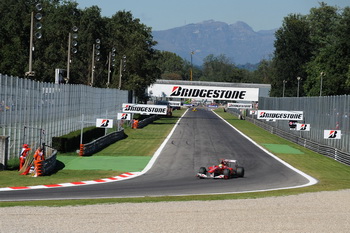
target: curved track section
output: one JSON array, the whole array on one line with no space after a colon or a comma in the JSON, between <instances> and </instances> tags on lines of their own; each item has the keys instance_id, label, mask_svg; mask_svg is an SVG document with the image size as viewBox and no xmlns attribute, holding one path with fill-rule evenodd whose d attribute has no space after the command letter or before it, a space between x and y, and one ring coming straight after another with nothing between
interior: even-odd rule
<instances>
[{"instance_id":1,"label":"curved track section","mask_svg":"<svg viewBox=\"0 0 350 233\"><path fill-rule=\"evenodd\" d=\"M143 175L120 182L113 182L72 187L28 190L6 191L0 193L0 201L31 200L77 199L94 198L138 197L147 196L163 196L229 193L250 192L263 190L282 189L314 184L308 177L277 160L228 124L210 110L204 108L197 111L188 111L184 115L151 168ZM199 179L194 176L200 167L217 164L220 158L237 159L240 165L245 168L245 177L241 178L226 180Z\"/></svg>"}]
</instances>

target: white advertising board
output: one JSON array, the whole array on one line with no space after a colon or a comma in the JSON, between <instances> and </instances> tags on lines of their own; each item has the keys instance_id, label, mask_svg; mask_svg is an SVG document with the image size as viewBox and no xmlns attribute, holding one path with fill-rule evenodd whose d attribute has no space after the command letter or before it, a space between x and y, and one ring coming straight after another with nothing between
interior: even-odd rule
<instances>
[{"instance_id":1,"label":"white advertising board","mask_svg":"<svg viewBox=\"0 0 350 233\"><path fill-rule=\"evenodd\" d=\"M117 120L131 120L131 114L129 113L118 113L117 118Z\"/></svg>"},{"instance_id":2,"label":"white advertising board","mask_svg":"<svg viewBox=\"0 0 350 233\"><path fill-rule=\"evenodd\" d=\"M168 106L166 105L153 105L139 104L123 103L122 107L122 111L125 113L134 113L145 114L149 114L166 115Z\"/></svg>"},{"instance_id":3,"label":"white advertising board","mask_svg":"<svg viewBox=\"0 0 350 233\"><path fill-rule=\"evenodd\" d=\"M252 104L244 103L227 103L227 108L231 108L244 109L252 109Z\"/></svg>"},{"instance_id":4,"label":"white advertising board","mask_svg":"<svg viewBox=\"0 0 350 233\"><path fill-rule=\"evenodd\" d=\"M303 111L292 111L274 110L258 110L258 112L257 119L274 120L303 120Z\"/></svg>"},{"instance_id":5,"label":"white advertising board","mask_svg":"<svg viewBox=\"0 0 350 233\"><path fill-rule=\"evenodd\" d=\"M113 120L111 119L96 119L96 127L101 128L113 128Z\"/></svg>"},{"instance_id":6,"label":"white advertising board","mask_svg":"<svg viewBox=\"0 0 350 233\"><path fill-rule=\"evenodd\" d=\"M173 107L181 107L181 102L179 101L168 101L170 106Z\"/></svg>"},{"instance_id":7,"label":"white advertising board","mask_svg":"<svg viewBox=\"0 0 350 233\"><path fill-rule=\"evenodd\" d=\"M250 110L250 115L257 115L257 110Z\"/></svg>"},{"instance_id":8,"label":"white advertising board","mask_svg":"<svg viewBox=\"0 0 350 233\"><path fill-rule=\"evenodd\" d=\"M310 124L305 124L297 123L296 126L296 130L299 131L310 131Z\"/></svg>"},{"instance_id":9,"label":"white advertising board","mask_svg":"<svg viewBox=\"0 0 350 233\"><path fill-rule=\"evenodd\" d=\"M149 95L156 97L184 98L195 99L204 99L227 100L255 101L258 101L259 93L259 88L245 88L227 87L205 86L183 85L159 84L152 84L148 89Z\"/></svg>"},{"instance_id":10,"label":"white advertising board","mask_svg":"<svg viewBox=\"0 0 350 233\"><path fill-rule=\"evenodd\" d=\"M324 139L341 139L341 130L324 130Z\"/></svg>"}]
</instances>

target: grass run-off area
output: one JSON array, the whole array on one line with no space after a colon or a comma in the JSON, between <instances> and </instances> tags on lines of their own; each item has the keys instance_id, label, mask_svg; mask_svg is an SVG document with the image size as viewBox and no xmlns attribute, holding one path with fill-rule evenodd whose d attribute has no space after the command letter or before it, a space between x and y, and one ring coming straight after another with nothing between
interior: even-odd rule
<instances>
[{"instance_id":1,"label":"grass run-off area","mask_svg":"<svg viewBox=\"0 0 350 233\"><path fill-rule=\"evenodd\" d=\"M209 195L199 195L175 197L170 196L160 197L126 198L82 200L35 201L25 202L0 202L0 206L36 205L53 206L97 204L104 203L139 202L178 201L201 200L213 200L236 199L291 195L309 192L332 191L350 188L350 166L345 165L274 135L262 129L247 121L239 120L229 113L225 112L221 109L217 109L216 112L227 121L242 132L283 160L296 168L317 179L318 183L312 186L294 189L235 194ZM94 156L134 156L138 158L144 156L144 164L148 163L147 162L167 136L180 116L184 113L184 109L179 111L174 111L173 117L160 119L142 129L135 130L129 129L125 129L127 138L116 143L103 150ZM60 161L60 156L65 157L69 155L58 155L59 162L63 168L52 175L34 178L29 176L19 176L17 171L4 171L0 172L0 187L37 185L42 184L53 184L77 181L97 179L119 175L128 170L92 170L71 170L64 167L64 163ZM281 150L270 145L282 145L289 150ZM77 154L70 154L73 158Z\"/></svg>"}]
</instances>

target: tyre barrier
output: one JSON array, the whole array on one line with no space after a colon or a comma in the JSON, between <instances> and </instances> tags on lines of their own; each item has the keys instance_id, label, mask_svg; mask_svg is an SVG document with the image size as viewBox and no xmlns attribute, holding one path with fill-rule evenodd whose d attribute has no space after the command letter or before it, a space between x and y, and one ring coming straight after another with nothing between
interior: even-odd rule
<instances>
[{"instance_id":1,"label":"tyre barrier","mask_svg":"<svg viewBox=\"0 0 350 233\"><path fill-rule=\"evenodd\" d=\"M153 115L151 116L146 118L138 122L137 128L139 129L144 127L156 120L160 118L159 117L158 115Z\"/></svg>"},{"instance_id":2,"label":"tyre barrier","mask_svg":"<svg viewBox=\"0 0 350 233\"><path fill-rule=\"evenodd\" d=\"M94 154L112 144L116 142L125 138L125 135L124 130L120 130L122 131L113 132L97 139L91 142L85 144L81 144L80 146L79 155L82 156L89 156Z\"/></svg>"},{"instance_id":3,"label":"tyre barrier","mask_svg":"<svg viewBox=\"0 0 350 233\"><path fill-rule=\"evenodd\" d=\"M54 149L47 146L45 147L46 151L46 157L44 161L42 161L42 175L48 175L52 174L55 170L56 169L57 157L57 150Z\"/></svg>"}]
</instances>

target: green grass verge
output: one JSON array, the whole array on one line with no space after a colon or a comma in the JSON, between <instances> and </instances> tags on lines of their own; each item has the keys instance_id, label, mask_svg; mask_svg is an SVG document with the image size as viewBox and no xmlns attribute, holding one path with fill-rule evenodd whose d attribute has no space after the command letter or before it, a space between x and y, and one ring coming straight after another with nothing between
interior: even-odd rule
<instances>
[{"instance_id":1,"label":"green grass verge","mask_svg":"<svg viewBox=\"0 0 350 233\"><path fill-rule=\"evenodd\" d=\"M111 203L134 202L151 202L174 201L207 200L241 199L291 195L310 192L332 191L350 188L350 167L335 161L329 158L311 151L305 148L274 135L244 120L240 120L228 113L218 109L216 112L239 130L250 137L260 145L269 144L286 145L303 153L287 153L273 153L278 157L300 170L318 179L319 183L315 185L307 187L294 189L251 193L214 195L201 195L174 197L170 196L160 197L128 198L76 200L48 201L14 202L0 202L0 206L16 206L20 205L33 206L53 206L76 205L98 204ZM131 130L126 133L130 136L124 141L114 144L115 148L107 148L99 153L101 155L124 155L129 153L133 155L150 155L155 151L165 138L172 128L175 120L173 118L165 118L164 122L158 121L141 130ZM145 149L143 145L150 140L154 147ZM175 113L181 115L182 111L175 111ZM62 170L56 174L58 175L66 170ZM96 179L104 176L100 174ZM79 171L76 175L80 178ZM159 136L161 131L163 136ZM142 146L145 151L141 151ZM3 178L2 171L0 177ZM149 132L142 132L149 130Z\"/></svg>"},{"instance_id":2,"label":"green grass verge","mask_svg":"<svg viewBox=\"0 0 350 233\"><path fill-rule=\"evenodd\" d=\"M173 111L173 117L163 117L142 129L137 129L125 128L126 138L113 144L101 151L95 154L91 157L79 157L75 152L60 154L57 157L59 167L57 172L49 176L36 177L36 178L29 176L22 176L16 171L0 171L0 187L17 187L39 185L45 184L45 185L88 180L92 180L111 177L119 175L124 172L131 171L142 171L141 165L146 166L151 157L168 135L185 110ZM140 165L129 167L118 164L117 169L108 169L104 168L100 170L96 170L100 164L89 168L92 160L97 161L99 156L103 160L108 160L107 155L116 161L113 162L124 161L125 156L129 156L131 160ZM82 170L74 165L70 166L71 160L78 160L82 161L81 166L92 170Z\"/></svg>"},{"instance_id":3,"label":"green grass verge","mask_svg":"<svg viewBox=\"0 0 350 233\"><path fill-rule=\"evenodd\" d=\"M60 155L59 160L65 165L64 170L107 170L129 172L136 172L141 171L145 168L152 157L150 156L90 156L86 157L74 156L66 156Z\"/></svg>"}]
</instances>

